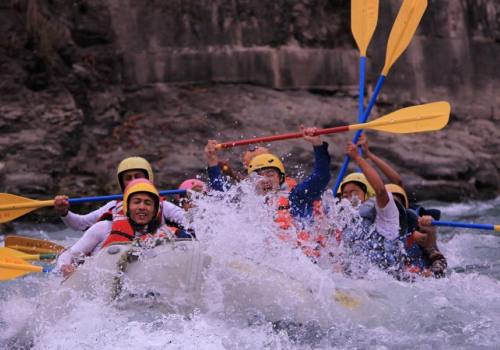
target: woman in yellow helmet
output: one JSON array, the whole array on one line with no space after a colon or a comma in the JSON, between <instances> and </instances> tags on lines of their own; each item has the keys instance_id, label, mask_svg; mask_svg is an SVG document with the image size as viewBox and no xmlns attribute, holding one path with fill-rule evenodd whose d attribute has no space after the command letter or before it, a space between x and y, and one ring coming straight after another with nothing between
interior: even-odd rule
<instances>
[{"instance_id":1,"label":"woman in yellow helmet","mask_svg":"<svg viewBox=\"0 0 500 350\"><path fill-rule=\"evenodd\" d=\"M137 179L129 182L124 192L123 207L123 215L113 217L113 220L103 220L90 227L85 233L83 237L70 248L61 254L56 265L56 270L60 271L65 275L71 273L76 267L75 261L90 254L94 253L103 247L118 242L125 242L134 240L137 238L143 239L163 237L176 238L176 229L168 226L162 221L161 214L161 199L155 186L148 179Z\"/></svg>"},{"instance_id":2,"label":"woman in yellow helmet","mask_svg":"<svg viewBox=\"0 0 500 350\"><path fill-rule=\"evenodd\" d=\"M75 230L85 231L82 237L66 252L62 254L60 260L61 270L67 270L72 271L72 268L67 261L73 259L74 254L78 255L81 252L90 253L100 248L100 244L107 236L106 228L109 223L119 218L124 216L124 202L119 200L114 200L109 202L102 207L85 215L77 214L67 210L69 204L59 203L60 208L66 207L66 214L60 217L67 226ZM148 179L152 181L154 178L152 168L148 161L141 157L131 157L123 160L119 165L117 169L117 176L120 187L124 190L131 182L141 179ZM186 224L185 211L179 207L165 200L160 200L159 205L159 212L160 224L165 224L174 229L178 237L190 237L193 235L186 231L183 226ZM67 201L67 196L59 196L61 202Z\"/></svg>"},{"instance_id":3,"label":"woman in yellow helmet","mask_svg":"<svg viewBox=\"0 0 500 350\"><path fill-rule=\"evenodd\" d=\"M146 239L150 237L156 235L164 236L168 234L171 238L175 238L174 232L171 228L167 228L161 219L161 199L158 191L154 185L148 180L144 179L137 179L132 181L128 184L124 193L123 206L123 216L114 218L110 230L109 235L106 240L102 245L104 247L116 242L125 242L134 240L136 238Z\"/></svg>"}]
</instances>

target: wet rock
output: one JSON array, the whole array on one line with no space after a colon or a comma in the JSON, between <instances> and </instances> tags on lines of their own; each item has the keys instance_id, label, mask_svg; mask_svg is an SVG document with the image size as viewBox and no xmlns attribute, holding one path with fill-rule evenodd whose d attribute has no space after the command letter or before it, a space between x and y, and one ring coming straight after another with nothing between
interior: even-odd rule
<instances>
[{"instance_id":1,"label":"wet rock","mask_svg":"<svg viewBox=\"0 0 500 350\"><path fill-rule=\"evenodd\" d=\"M349 3L314 0L232 2L152 1L84 0L74 1L24 0L1 4L0 10L0 71L0 161L4 166L0 173L0 187L22 195L67 193L78 195L100 195L119 191L114 176L116 166L123 157L140 155L150 159L157 173L158 185L163 188L175 188L184 178L205 173L203 147L209 137L222 141L296 131L301 124L328 127L356 123L357 117L358 53L350 34ZM500 129L496 127L500 110L498 57L500 53L498 21L500 5L478 1L459 3L451 1L431 2L411 45L393 67L372 114L372 119L408 105L447 99L453 105L450 124L440 132L402 135L372 132L369 136L372 149L401 172L405 185L416 199L456 200L491 197L499 194ZM380 8L379 25L368 52L367 87L370 95L385 58L386 41L400 1L383 1ZM271 149L284 158L288 172L299 177L312 166L310 145L302 140L272 143ZM352 134L326 135L333 157L331 172L335 178L343 158L343 151ZM242 171L240 160L242 149L231 149L221 154L221 158L228 159L236 171Z\"/></svg>"},{"instance_id":2,"label":"wet rock","mask_svg":"<svg viewBox=\"0 0 500 350\"><path fill-rule=\"evenodd\" d=\"M21 193L41 193L43 194L50 190L53 182L50 176L45 174L33 173L27 172L19 173L13 172L6 175L5 180L7 184L6 191L10 192Z\"/></svg>"}]
</instances>

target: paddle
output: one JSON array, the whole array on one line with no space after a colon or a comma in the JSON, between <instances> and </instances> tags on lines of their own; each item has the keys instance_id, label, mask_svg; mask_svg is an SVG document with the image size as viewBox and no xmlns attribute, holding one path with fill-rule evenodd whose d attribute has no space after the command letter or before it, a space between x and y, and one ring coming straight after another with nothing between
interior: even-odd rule
<instances>
[{"instance_id":1,"label":"paddle","mask_svg":"<svg viewBox=\"0 0 500 350\"><path fill-rule=\"evenodd\" d=\"M495 268L500 266L500 263L483 263L481 264L469 264L464 266L460 266L452 268L451 271L452 271L456 273L479 272L477 271L491 270Z\"/></svg>"},{"instance_id":2,"label":"paddle","mask_svg":"<svg viewBox=\"0 0 500 350\"><path fill-rule=\"evenodd\" d=\"M0 256L0 280L10 280L24 275L33 272L50 272L53 267L45 267L33 265L28 263L22 259L14 257L10 257Z\"/></svg>"},{"instance_id":3,"label":"paddle","mask_svg":"<svg viewBox=\"0 0 500 350\"><path fill-rule=\"evenodd\" d=\"M377 24L378 16L379 0L351 0L351 31L358 48L360 54L359 69L359 88L358 111L358 122L362 123L364 104L365 77L366 67L366 52ZM358 152L362 152L361 147Z\"/></svg>"},{"instance_id":4,"label":"paddle","mask_svg":"<svg viewBox=\"0 0 500 350\"><path fill-rule=\"evenodd\" d=\"M316 135L320 135L365 129L382 131L393 133L413 133L429 131L433 131L441 129L448 123L450 111L450 106L448 102L442 101L404 108L386 115L368 123L356 124L316 130ZM257 143L299 138L303 137L302 133L298 132L243 140L233 141L217 144L218 149L245 145Z\"/></svg>"},{"instance_id":5,"label":"paddle","mask_svg":"<svg viewBox=\"0 0 500 350\"><path fill-rule=\"evenodd\" d=\"M500 232L500 225L484 224L478 224L470 223L458 222L444 221L440 221L432 220L431 223L432 225L437 226L449 227L468 228L484 230L490 230L498 232Z\"/></svg>"},{"instance_id":6,"label":"paddle","mask_svg":"<svg viewBox=\"0 0 500 350\"><path fill-rule=\"evenodd\" d=\"M404 0L391 30L387 46L385 63L367 107L363 114L362 123L366 122L379 94L386 77L394 63L408 46L424 13L427 6L427 0ZM350 159L346 156L333 189L333 194L337 193L340 184L347 170ZM353 138L352 143L356 144L362 132L358 131Z\"/></svg>"},{"instance_id":7,"label":"paddle","mask_svg":"<svg viewBox=\"0 0 500 350\"><path fill-rule=\"evenodd\" d=\"M5 239L5 246L9 248L14 249L30 254L57 254L66 249L62 246L50 241L28 237L16 235L8 235Z\"/></svg>"},{"instance_id":8,"label":"paddle","mask_svg":"<svg viewBox=\"0 0 500 350\"><path fill-rule=\"evenodd\" d=\"M53 260L57 258L57 254L49 253L51 254L28 254L18 250L7 247L0 247L0 257L4 257L5 256L10 257L14 257L19 258L25 260Z\"/></svg>"},{"instance_id":9,"label":"paddle","mask_svg":"<svg viewBox=\"0 0 500 350\"><path fill-rule=\"evenodd\" d=\"M32 211L39 208L46 207L54 205L54 200L35 200L19 196L6 193L0 193L0 223L3 223L11 221ZM92 197L70 198L68 203L75 204L89 202L107 201L121 199L124 195L118 195L98 196ZM186 192L185 190L167 190L158 192L163 196L168 195L182 194Z\"/></svg>"}]
</instances>

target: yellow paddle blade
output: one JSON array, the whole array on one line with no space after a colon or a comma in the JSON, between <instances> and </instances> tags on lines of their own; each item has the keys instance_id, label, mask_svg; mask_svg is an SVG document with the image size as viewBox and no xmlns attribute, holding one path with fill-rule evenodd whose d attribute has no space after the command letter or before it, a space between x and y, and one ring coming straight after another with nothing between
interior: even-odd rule
<instances>
[{"instance_id":1,"label":"yellow paddle blade","mask_svg":"<svg viewBox=\"0 0 500 350\"><path fill-rule=\"evenodd\" d=\"M53 205L54 201L50 200L40 201L6 193L0 193L0 223L3 223L11 221L32 211L37 208L49 206Z\"/></svg>"},{"instance_id":2,"label":"yellow paddle blade","mask_svg":"<svg viewBox=\"0 0 500 350\"><path fill-rule=\"evenodd\" d=\"M333 295L332 296L333 299L340 304L347 308L351 309L355 309L359 308L362 304L362 301L358 298L354 296L351 295L345 291L344 291L337 289Z\"/></svg>"},{"instance_id":3,"label":"yellow paddle blade","mask_svg":"<svg viewBox=\"0 0 500 350\"><path fill-rule=\"evenodd\" d=\"M361 56L366 56L366 52L374 32L378 18L379 0L351 0L351 30L359 50Z\"/></svg>"},{"instance_id":4,"label":"yellow paddle blade","mask_svg":"<svg viewBox=\"0 0 500 350\"><path fill-rule=\"evenodd\" d=\"M15 205L22 204L30 204L31 202L35 203L37 201L26 198L10 194L4 193L0 193L0 223L9 222L34 210L34 207L25 207L19 208Z\"/></svg>"},{"instance_id":5,"label":"yellow paddle blade","mask_svg":"<svg viewBox=\"0 0 500 350\"><path fill-rule=\"evenodd\" d=\"M391 30L387 46L385 64L381 74L387 76L390 69L393 64L408 46L426 9L428 1L426 0L403 0L403 4L401 6L398 14Z\"/></svg>"},{"instance_id":6,"label":"yellow paddle blade","mask_svg":"<svg viewBox=\"0 0 500 350\"><path fill-rule=\"evenodd\" d=\"M32 265L21 259L13 257L8 257L0 256L0 280L10 280L22 276L31 272L43 272L43 267L39 266Z\"/></svg>"},{"instance_id":7,"label":"yellow paddle blade","mask_svg":"<svg viewBox=\"0 0 500 350\"><path fill-rule=\"evenodd\" d=\"M0 247L0 257L4 257L5 256L18 258L24 260L39 260L39 255L28 254L18 250L7 247Z\"/></svg>"},{"instance_id":8,"label":"yellow paddle blade","mask_svg":"<svg viewBox=\"0 0 500 350\"><path fill-rule=\"evenodd\" d=\"M390 132L403 134L406 133L414 133L439 130L448 124L451 107L449 103L445 101L440 101L421 105L404 108L384 116L368 123L349 126L350 130L366 129Z\"/></svg>"},{"instance_id":9,"label":"yellow paddle blade","mask_svg":"<svg viewBox=\"0 0 500 350\"><path fill-rule=\"evenodd\" d=\"M15 235L8 235L5 239L5 246L14 249L19 250L26 253L33 254L60 253L66 248L62 246L50 241Z\"/></svg>"}]
</instances>

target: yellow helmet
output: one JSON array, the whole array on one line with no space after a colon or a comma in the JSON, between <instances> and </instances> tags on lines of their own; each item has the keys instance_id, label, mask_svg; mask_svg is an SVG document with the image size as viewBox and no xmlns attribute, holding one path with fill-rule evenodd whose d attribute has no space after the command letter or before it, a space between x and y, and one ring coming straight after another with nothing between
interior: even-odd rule
<instances>
[{"instance_id":1,"label":"yellow helmet","mask_svg":"<svg viewBox=\"0 0 500 350\"><path fill-rule=\"evenodd\" d=\"M123 186L121 176L122 173L129 170L144 170L147 175L148 181L154 182L154 177L152 168L149 162L145 159L141 157L130 157L121 161L117 169L117 175L119 183L123 190Z\"/></svg>"},{"instance_id":2,"label":"yellow helmet","mask_svg":"<svg viewBox=\"0 0 500 350\"><path fill-rule=\"evenodd\" d=\"M349 183L350 182L354 182L362 185L362 187L366 195L366 199L375 196L375 192L373 188L366 178L364 174L359 172L355 172L348 175L344 178L340 185L338 190L337 195L340 195L345 184Z\"/></svg>"},{"instance_id":3,"label":"yellow helmet","mask_svg":"<svg viewBox=\"0 0 500 350\"><path fill-rule=\"evenodd\" d=\"M159 192L153 184L149 180L145 179L135 179L129 183L124 192L123 201L123 211L125 215L127 214L130 196L135 193L144 192L148 193L153 195L155 199L155 205L156 211L154 216L156 216L158 213L160 198Z\"/></svg>"},{"instance_id":4,"label":"yellow helmet","mask_svg":"<svg viewBox=\"0 0 500 350\"><path fill-rule=\"evenodd\" d=\"M285 169L283 164L280 159L276 156L267 152L266 154L261 154L253 158L248 165L248 175L255 171L266 168L276 168L281 174L285 175Z\"/></svg>"},{"instance_id":5,"label":"yellow helmet","mask_svg":"<svg viewBox=\"0 0 500 350\"><path fill-rule=\"evenodd\" d=\"M266 154L270 153L268 149L266 147L258 146L251 145L248 150L244 152L242 158L242 162L245 168L248 168L248 165L254 157L255 157L262 154Z\"/></svg>"},{"instance_id":6,"label":"yellow helmet","mask_svg":"<svg viewBox=\"0 0 500 350\"><path fill-rule=\"evenodd\" d=\"M405 208L409 208L409 203L408 198L406 192L401 186L394 184L386 184L385 186L386 190L390 192L394 195L394 194L398 194L402 196L404 199L404 203Z\"/></svg>"}]
</instances>

